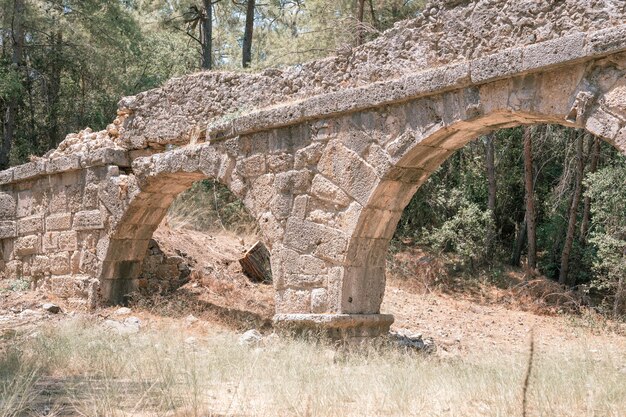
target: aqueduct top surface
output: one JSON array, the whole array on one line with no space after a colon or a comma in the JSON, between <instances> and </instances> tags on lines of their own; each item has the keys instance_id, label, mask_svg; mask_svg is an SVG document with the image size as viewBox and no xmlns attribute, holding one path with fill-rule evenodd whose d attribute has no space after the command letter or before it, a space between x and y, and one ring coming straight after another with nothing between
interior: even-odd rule
<instances>
[{"instance_id":1,"label":"aqueduct top surface","mask_svg":"<svg viewBox=\"0 0 626 417\"><path fill-rule=\"evenodd\" d=\"M94 304L99 300L117 302L132 289L151 237L175 197L198 179L214 178L227 185L258 220L266 243L271 250L278 322L323 327L356 336L374 335L387 329L393 318L378 313L384 292L386 248L403 209L419 186L450 154L478 136L498 128L534 123L553 123L584 128L626 152L626 3L620 0L443 0L429 4L418 18L400 23L377 39L358 48L340 50L335 57L282 69L266 70L258 74L207 72L174 79L162 87L120 100L118 116L103 132L84 131L67 137L57 149L29 163L0 172L0 235L3 256L0 267L4 276L20 276L62 296Z\"/></svg>"}]
</instances>

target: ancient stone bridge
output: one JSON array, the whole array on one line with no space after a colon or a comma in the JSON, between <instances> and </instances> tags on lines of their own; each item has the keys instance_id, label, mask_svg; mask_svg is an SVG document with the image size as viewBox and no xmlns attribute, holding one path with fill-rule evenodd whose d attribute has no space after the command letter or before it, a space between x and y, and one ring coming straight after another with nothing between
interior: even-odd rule
<instances>
[{"instance_id":1,"label":"ancient stone bridge","mask_svg":"<svg viewBox=\"0 0 626 417\"><path fill-rule=\"evenodd\" d=\"M212 177L230 188L258 220L265 242L271 251L278 323L318 327L353 336L371 336L386 331L393 318L379 313L385 287L385 254L403 209L417 189L447 157L473 139L496 129L534 123L552 123L586 129L626 153L626 2L619 0L450 0L431 3L418 18L398 24L377 39L359 48L340 50L335 57L288 68L267 70L258 74L207 72L172 80L163 87L121 100L117 119L103 132L84 131L67 137L58 149L29 163L0 172L0 232L3 276L30 278L34 286L93 305L99 302L117 302L132 290L150 239L174 199L195 181Z\"/></svg>"}]
</instances>

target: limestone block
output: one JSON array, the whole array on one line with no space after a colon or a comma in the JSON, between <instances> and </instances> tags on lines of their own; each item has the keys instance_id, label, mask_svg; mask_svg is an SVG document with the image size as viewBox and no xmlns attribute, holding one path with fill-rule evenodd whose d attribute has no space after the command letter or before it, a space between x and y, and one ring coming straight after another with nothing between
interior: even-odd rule
<instances>
[{"instance_id":1,"label":"limestone block","mask_svg":"<svg viewBox=\"0 0 626 417\"><path fill-rule=\"evenodd\" d=\"M287 288L298 289L310 289L326 285L327 276L323 274L314 275L296 274L287 274L285 277L285 283Z\"/></svg>"},{"instance_id":2,"label":"limestone block","mask_svg":"<svg viewBox=\"0 0 626 417\"><path fill-rule=\"evenodd\" d=\"M305 220L290 218L287 223L284 240L285 246L292 248L302 253L310 253L322 259L328 260L336 262L342 260L346 250L346 237L342 232L324 225L318 224Z\"/></svg>"},{"instance_id":3,"label":"limestone block","mask_svg":"<svg viewBox=\"0 0 626 417\"><path fill-rule=\"evenodd\" d=\"M281 193L286 193L297 194L306 192L310 187L312 173L308 170L292 170L285 172L277 173L275 176L275 181L274 183L277 190Z\"/></svg>"},{"instance_id":4,"label":"limestone block","mask_svg":"<svg viewBox=\"0 0 626 417\"><path fill-rule=\"evenodd\" d=\"M314 143L296 151L294 158L294 169L299 170L317 164L321 158L323 152L325 148L325 144L321 143Z\"/></svg>"},{"instance_id":5,"label":"limestone block","mask_svg":"<svg viewBox=\"0 0 626 417\"><path fill-rule=\"evenodd\" d=\"M78 246L78 235L76 231L70 230L71 231L58 232L57 238L58 246L59 250L64 251L72 251L77 250Z\"/></svg>"},{"instance_id":6,"label":"limestone block","mask_svg":"<svg viewBox=\"0 0 626 417\"><path fill-rule=\"evenodd\" d=\"M96 255L91 252L87 250L82 250L80 257L80 262L79 267L81 272L87 274L94 276L97 274L98 269L100 265L100 261L97 259Z\"/></svg>"},{"instance_id":7,"label":"limestone block","mask_svg":"<svg viewBox=\"0 0 626 417\"><path fill-rule=\"evenodd\" d=\"M90 210L88 211L80 211L75 213L73 223L73 229L78 231L85 230L95 230L104 228L104 224L100 210Z\"/></svg>"},{"instance_id":8,"label":"limestone block","mask_svg":"<svg viewBox=\"0 0 626 417\"><path fill-rule=\"evenodd\" d=\"M259 218L259 223L264 242L270 251L274 244L282 241L284 234L284 228L280 221L275 218L271 212L267 212L262 214Z\"/></svg>"},{"instance_id":9,"label":"limestone block","mask_svg":"<svg viewBox=\"0 0 626 417\"><path fill-rule=\"evenodd\" d=\"M370 200L368 207L388 210L403 211L421 184L408 184L400 181L384 180L379 183Z\"/></svg>"},{"instance_id":10,"label":"limestone block","mask_svg":"<svg viewBox=\"0 0 626 417\"><path fill-rule=\"evenodd\" d=\"M126 150L122 149L104 148L93 150L82 156L81 161L81 167L91 167L109 165L116 165L122 167L130 167L130 159Z\"/></svg>"},{"instance_id":11,"label":"limestone block","mask_svg":"<svg viewBox=\"0 0 626 417\"><path fill-rule=\"evenodd\" d=\"M40 240L39 236L35 235L31 235L29 236L19 237L15 242L15 248L14 250L16 255L21 257L31 255L40 252Z\"/></svg>"},{"instance_id":12,"label":"limestone block","mask_svg":"<svg viewBox=\"0 0 626 417\"><path fill-rule=\"evenodd\" d=\"M16 222L12 221L0 221L0 239L2 239L13 238L17 236L17 231Z\"/></svg>"},{"instance_id":13,"label":"limestone block","mask_svg":"<svg viewBox=\"0 0 626 417\"><path fill-rule=\"evenodd\" d=\"M270 203L270 211L274 214L275 218L280 220L285 219L290 216L293 203L293 196L288 194L277 194Z\"/></svg>"},{"instance_id":14,"label":"limestone block","mask_svg":"<svg viewBox=\"0 0 626 417\"><path fill-rule=\"evenodd\" d=\"M326 201L339 207L347 207L353 200L340 188L332 182L318 173L313 179L311 187L311 195L323 201Z\"/></svg>"},{"instance_id":15,"label":"limestone block","mask_svg":"<svg viewBox=\"0 0 626 417\"><path fill-rule=\"evenodd\" d=\"M33 216L27 217L18 220L17 225L18 236L24 236L34 234L39 234L43 233L44 229L43 224L43 215L37 215Z\"/></svg>"},{"instance_id":16,"label":"limestone block","mask_svg":"<svg viewBox=\"0 0 626 417\"><path fill-rule=\"evenodd\" d=\"M123 240L111 240L108 246L107 261L119 261L142 260L145 256L148 249L149 241L148 239L144 240L132 240L127 239Z\"/></svg>"},{"instance_id":17,"label":"limestone block","mask_svg":"<svg viewBox=\"0 0 626 417\"><path fill-rule=\"evenodd\" d=\"M604 29L591 33L587 37L587 42L586 51L588 55L602 55L608 53L613 53L626 50L626 25L620 25L620 26Z\"/></svg>"},{"instance_id":18,"label":"limestone block","mask_svg":"<svg viewBox=\"0 0 626 417\"><path fill-rule=\"evenodd\" d=\"M46 231L52 231L67 230L71 228L71 213L59 213L53 214L47 216L45 220L46 227Z\"/></svg>"},{"instance_id":19,"label":"limestone block","mask_svg":"<svg viewBox=\"0 0 626 417\"><path fill-rule=\"evenodd\" d=\"M19 181L34 178L38 176L46 174L46 163L43 159L35 162L31 162L21 165L14 167L14 171L13 176L14 181Z\"/></svg>"},{"instance_id":20,"label":"limestone block","mask_svg":"<svg viewBox=\"0 0 626 417\"><path fill-rule=\"evenodd\" d=\"M294 162L294 156L286 153L282 153L275 155L267 155L267 164L269 171L274 173L283 172L287 171L292 169Z\"/></svg>"},{"instance_id":21,"label":"limestone block","mask_svg":"<svg viewBox=\"0 0 626 417\"><path fill-rule=\"evenodd\" d=\"M273 199L276 193L273 185L274 181L274 174L266 174L257 178L251 185L245 200L252 199L253 201L253 213L260 213L268 210L272 199Z\"/></svg>"},{"instance_id":22,"label":"limestone block","mask_svg":"<svg viewBox=\"0 0 626 417\"><path fill-rule=\"evenodd\" d=\"M472 61L471 68L471 81L478 84L485 82L520 73L523 67L523 48L516 48L507 50L491 55L486 56Z\"/></svg>"},{"instance_id":23,"label":"limestone block","mask_svg":"<svg viewBox=\"0 0 626 417\"><path fill-rule=\"evenodd\" d=\"M5 192L0 192L0 218L5 219L10 219L15 217L17 213L17 209L16 200L14 194Z\"/></svg>"},{"instance_id":24,"label":"limestone block","mask_svg":"<svg viewBox=\"0 0 626 417\"><path fill-rule=\"evenodd\" d=\"M2 185L10 183L14 180L13 179L14 168L10 168L0 172L0 185Z\"/></svg>"},{"instance_id":25,"label":"limestone block","mask_svg":"<svg viewBox=\"0 0 626 417\"><path fill-rule=\"evenodd\" d=\"M324 288L316 288L311 291L311 312L315 314L315 313L319 314L328 312L329 307L328 304L327 290Z\"/></svg>"},{"instance_id":26,"label":"limestone block","mask_svg":"<svg viewBox=\"0 0 626 417\"><path fill-rule=\"evenodd\" d=\"M258 154L239 160L237 163L236 169L239 175L247 178L252 177L257 177L262 175L266 173L265 155Z\"/></svg>"},{"instance_id":27,"label":"limestone block","mask_svg":"<svg viewBox=\"0 0 626 417\"><path fill-rule=\"evenodd\" d=\"M276 312L303 313L310 313L311 305L311 294L310 290L292 289L285 289L276 293Z\"/></svg>"},{"instance_id":28,"label":"limestone block","mask_svg":"<svg viewBox=\"0 0 626 417\"><path fill-rule=\"evenodd\" d=\"M307 195L300 195L295 197L292 210L291 216L302 220L306 217L308 204L310 197Z\"/></svg>"},{"instance_id":29,"label":"limestone block","mask_svg":"<svg viewBox=\"0 0 626 417\"><path fill-rule=\"evenodd\" d=\"M318 169L320 173L337 185L346 193L361 204L366 206L373 184L377 183L377 176L375 172L372 168L353 152L349 150L342 145L334 143L328 145L318 165Z\"/></svg>"},{"instance_id":30,"label":"limestone block","mask_svg":"<svg viewBox=\"0 0 626 417\"><path fill-rule=\"evenodd\" d=\"M389 159L389 156L385 150L377 144L373 144L368 148L364 157L365 161L375 169L378 177L383 177L392 165Z\"/></svg>"},{"instance_id":31,"label":"limestone block","mask_svg":"<svg viewBox=\"0 0 626 417\"><path fill-rule=\"evenodd\" d=\"M23 272L23 265L22 261L16 260L12 260L14 261L7 262L5 268L4 274L6 278L18 278L22 276Z\"/></svg>"},{"instance_id":32,"label":"limestone block","mask_svg":"<svg viewBox=\"0 0 626 417\"><path fill-rule=\"evenodd\" d=\"M82 198L81 210L92 210L98 208L99 198L99 185L93 183L87 184L84 188ZM114 199L112 195L102 200L110 201L114 201L118 202L121 200L117 194ZM110 181L103 184L110 184Z\"/></svg>"},{"instance_id":33,"label":"limestone block","mask_svg":"<svg viewBox=\"0 0 626 417\"><path fill-rule=\"evenodd\" d=\"M64 212L68 210L67 199L64 186L52 188L49 198L48 207L48 212L53 213Z\"/></svg>"},{"instance_id":34,"label":"limestone block","mask_svg":"<svg viewBox=\"0 0 626 417\"><path fill-rule=\"evenodd\" d=\"M59 247L58 239L59 235L59 232L47 232L42 235L42 247L44 253L57 252Z\"/></svg>"},{"instance_id":35,"label":"limestone block","mask_svg":"<svg viewBox=\"0 0 626 417\"><path fill-rule=\"evenodd\" d=\"M38 255L33 257L31 268L31 275L34 277L41 277L50 273L50 259L46 256Z\"/></svg>"},{"instance_id":36,"label":"limestone block","mask_svg":"<svg viewBox=\"0 0 626 417\"><path fill-rule=\"evenodd\" d=\"M342 312L353 314L375 314L379 313L384 294L385 284L385 267L372 267L368 266L360 267L349 266L345 268L342 292Z\"/></svg>"},{"instance_id":37,"label":"limestone block","mask_svg":"<svg viewBox=\"0 0 626 417\"><path fill-rule=\"evenodd\" d=\"M67 275L71 273L70 256L69 252L64 252L62 253L57 253L49 257L50 273L54 275Z\"/></svg>"},{"instance_id":38,"label":"limestone block","mask_svg":"<svg viewBox=\"0 0 626 417\"><path fill-rule=\"evenodd\" d=\"M352 266L365 266L386 267L386 259L389 243L389 238L353 238L350 243L346 256L345 264Z\"/></svg>"},{"instance_id":39,"label":"limestone block","mask_svg":"<svg viewBox=\"0 0 626 417\"><path fill-rule=\"evenodd\" d=\"M606 140L612 143L617 135L621 124L619 119L600 108L596 108L593 112L587 119L585 127L589 132Z\"/></svg>"},{"instance_id":40,"label":"limestone block","mask_svg":"<svg viewBox=\"0 0 626 417\"><path fill-rule=\"evenodd\" d=\"M359 228L354 232L353 236L358 237L381 238L391 238L396 228L397 223L402 215L402 211L393 211L384 209L364 208L361 213L359 224Z\"/></svg>"},{"instance_id":41,"label":"limestone block","mask_svg":"<svg viewBox=\"0 0 626 417\"><path fill-rule=\"evenodd\" d=\"M69 155L64 157L56 158L52 159L47 162L46 171L49 174L80 169L80 159L78 155Z\"/></svg>"},{"instance_id":42,"label":"limestone block","mask_svg":"<svg viewBox=\"0 0 626 417\"><path fill-rule=\"evenodd\" d=\"M570 35L539 43L527 46L523 51L523 56L521 70L528 71L536 69L549 67L554 65L576 60L586 56L585 45L585 33L576 33Z\"/></svg>"}]
</instances>

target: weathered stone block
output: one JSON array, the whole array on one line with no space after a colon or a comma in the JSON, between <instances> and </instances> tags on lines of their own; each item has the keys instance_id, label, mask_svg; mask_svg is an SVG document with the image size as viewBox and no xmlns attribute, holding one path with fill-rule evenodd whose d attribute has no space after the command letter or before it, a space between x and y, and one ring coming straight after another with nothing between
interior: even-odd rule
<instances>
[{"instance_id":1,"label":"weathered stone block","mask_svg":"<svg viewBox=\"0 0 626 417\"><path fill-rule=\"evenodd\" d=\"M34 234L40 234L44 232L43 225L43 215L36 215L25 218L19 219L17 223L18 236L24 236Z\"/></svg>"},{"instance_id":2,"label":"weathered stone block","mask_svg":"<svg viewBox=\"0 0 626 417\"><path fill-rule=\"evenodd\" d=\"M17 231L16 222L12 221L0 221L0 239L2 239L13 238L17 236Z\"/></svg>"},{"instance_id":3,"label":"weathered stone block","mask_svg":"<svg viewBox=\"0 0 626 417\"><path fill-rule=\"evenodd\" d=\"M257 154L244 159L239 160L236 167L237 171L241 176L246 177L257 177L262 175L266 173L265 155Z\"/></svg>"},{"instance_id":4,"label":"weathered stone block","mask_svg":"<svg viewBox=\"0 0 626 417\"><path fill-rule=\"evenodd\" d=\"M17 216L22 217L29 216L34 213L35 207L35 201L33 197L33 192L30 190L22 190L17 193Z\"/></svg>"},{"instance_id":5,"label":"weathered stone block","mask_svg":"<svg viewBox=\"0 0 626 417\"><path fill-rule=\"evenodd\" d=\"M65 172L73 170L81 169L79 156L75 155L70 155L64 157L56 158L48 161L46 168L46 172L49 174L61 172Z\"/></svg>"},{"instance_id":6,"label":"weathered stone block","mask_svg":"<svg viewBox=\"0 0 626 417\"><path fill-rule=\"evenodd\" d=\"M16 217L17 209L16 200L13 193L0 192L0 218L8 219Z\"/></svg>"},{"instance_id":7,"label":"weathered stone block","mask_svg":"<svg viewBox=\"0 0 626 417\"><path fill-rule=\"evenodd\" d=\"M549 67L554 65L576 60L585 57L586 53L585 48L585 33L577 33L575 34L566 36L528 46L523 50L522 70L525 71Z\"/></svg>"},{"instance_id":8,"label":"weathered stone block","mask_svg":"<svg viewBox=\"0 0 626 417\"><path fill-rule=\"evenodd\" d=\"M508 76L517 74L521 72L523 67L523 48L516 48L507 50L502 52L476 59L471 63L471 80L475 83L481 83L494 80Z\"/></svg>"},{"instance_id":9,"label":"weathered stone block","mask_svg":"<svg viewBox=\"0 0 626 417\"><path fill-rule=\"evenodd\" d=\"M46 174L46 162L42 160L38 161L28 163L14 167L14 172L13 176L14 181L19 181L34 178L38 176Z\"/></svg>"},{"instance_id":10,"label":"weathered stone block","mask_svg":"<svg viewBox=\"0 0 626 417\"><path fill-rule=\"evenodd\" d=\"M56 214L52 214L47 216L45 220L46 227L46 231L50 231L67 230L71 228L71 213L60 213Z\"/></svg>"},{"instance_id":11,"label":"weathered stone block","mask_svg":"<svg viewBox=\"0 0 626 417\"><path fill-rule=\"evenodd\" d=\"M58 251L58 238L59 232L47 232L42 235L42 242L43 252L46 253L54 252Z\"/></svg>"},{"instance_id":12,"label":"weathered stone block","mask_svg":"<svg viewBox=\"0 0 626 417\"><path fill-rule=\"evenodd\" d=\"M282 193L288 193L297 194L305 192L310 188L311 180L311 172L308 170L299 170L297 171L293 170L286 172L282 172L275 175L275 185L277 190Z\"/></svg>"},{"instance_id":13,"label":"weathered stone block","mask_svg":"<svg viewBox=\"0 0 626 417\"><path fill-rule=\"evenodd\" d=\"M323 201L326 201L340 207L344 207L350 204L352 200L347 194L336 185L321 175L317 174L313 179L311 189L311 195Z\"/></svg>"},{"instance_id":14,"label":"weathered stone block","mask_svg":"<svg viewBox=\"0 0 626 417\"><path fill-rule=\"evenodd\" d=\"M34 277L41 277L50 273L50 259L46 256L38 255L33 257L31 268L31 275Z\"/></svg>"},{"instance_id":15,"label":"weathered stone block","mask_svg":"<svg viewBox=\"0 0 626 417\"><path fill-rule=\"evenodd\" d=\"M276 310L279 314L281 312L298 313L310 313L311 306L310 302L311 298L311 294L310 290L290 289L284 289L286 290L276 292Z\"/></svg>"},{"instance_id":16,"label":"weathered stone block","mask_svg":"<svg viewBox=\"0 0 626 417\"><path fill-rule=\"evenodd\" d=\"M588 131L595 135L613 142L620 128L621 123L619 119L605 111L601 108L597 108L587 119L585 127Z\"/></svg>"},{"instance_id":17,"label":"weathered stone block","mask_svg":"<svg viewBox=\"0 0 626 417\"><path fill-rule=\"evenodd\" d=\"M77 250L78 246L78 235L76 231L70 230L71 231L58 232L57 238L58 246L59 250L64 251L72 251Z\"/></svg>"},{"instance_id":18,"label":"weathered stone block","mask_svg":"<svg viewBox=\"0 0 626 417\"><path fill-rule=\"evenodd\" d=\"M57 253L49 257L49 263L50 273L54 275L66 275L71 273L70 258L69 252L65 252L61 253Z\"/></svg>"},{"instance_id":19,"label":"weathered stone block","mask_svg":"<svg viewBox=\"0 0 626 417\"><path fill-rule=\"evenodd\" d=\"M325 285L326 281L326 275L316 275L294 274L287 274L285 278L285 283L288 288L297 289L310 289L321 286Z\"/></svg>"},{"instance_id":20,"label":"weathered stone block","mask_svg":"<svg viewBox=\"0 0 626 417\"><path fill-rule=\"evenodd\" d=\"M315 314L327 313L329 309L327 291L325 288L316 288L311 291L311 312Z\"/></svg>"},{"instance_id":21,"label":"weathered stone block","mask_svg":"<svg viewBox=\"0 0 626 417\"><path fill-rule=\"evenodd\" d=\"M591 33L587 37L587 44L586 51L588 55L602 55L608 53L613 53L626 50L626 25L620 25L620 26L604 29Z\"/></svg>"},{"instance_id":22,"label":"weathered stone block","mask_svg":"<svg viewBox=\"0 0 626 417\"><path fill-rule=\"evenodd\" d=\"M14 250L16 255L21 257L31 255L40 252L40 237L36 235L31 235L18 238L15 242L15 246Z\"/></svg>"},{"instance_id":23,"label":"weathered stone block","mask_svg":"<svg viewBox=\"0 0 626 417\"><path fill-rule=\"evenodd\" d=\"M81 167L88 167L108 165L115 165L123 167L130 167L130 162L127 151L123 149L102 148L91 151L81 158Z\"/></svg>"},{"instance_id":24,"label":"weathered stone block","mask_svg":"<svg viewBox=\"0 0 626 417\"><path fill-rule=\"evenodd\" d=\"M77 212L74 216L73 225L73 229L78 231L85 230L95 230L104 228L104 224L100 210L92 210L88 211L81 211Z\"/></svg>"},{"instance_id":25,"label":"weathered stone block","mask_svg":"<svg viewBox=\"0 0 626 417\"><path fill-rule=\"evenodd\" d=\"M328 144L328 145L318 165L319 172L338 186L347 194L363 205L366 205L373 185L377 182L378 178L375 171L357 155L340 144Z\"/></svg>"},{"instance_id":26,"label":"weathered stone block","mask_svg":"<svg viewBox=\"0 0 626 417\"><path fill-rule=\"evenodd\" d=\"M10 183L14 180L13 179L14 168L10 168L0 172L0 185L2 185Z\"/></svg>"},{"instance_id":27,"label":"weathered stone block","mask_svg":"<svg viewBox=\"0 0 626 417\"><path fill-rule=\"evenodd\" d=\"M284 240L285 245L302 253L311 253L320 258L336 262L343 259L346 249L346 236L340 231L327 226L315 223L309 221L290 218L287 223Z\"/></svg>"}]
</instances>

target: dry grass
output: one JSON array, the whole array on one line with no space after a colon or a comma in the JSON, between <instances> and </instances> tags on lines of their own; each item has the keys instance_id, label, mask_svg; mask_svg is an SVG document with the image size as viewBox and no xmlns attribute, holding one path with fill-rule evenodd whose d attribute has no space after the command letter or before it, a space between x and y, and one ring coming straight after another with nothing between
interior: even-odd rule
<instances>
[{"instance_id":1,"label":"dry grass","mask_svg":"<svg viewBox=\"0 0 626 417\"><path fill-rule=\"evenodd\" d=\"M271 338L259 347L241 347L233 333L216 334L191 341L179 327L144 329L138 334L123 336L111 334L91 320L70 319L55 325L48 325L29 335L23 335L14 340L7 354L0 357L0 416L42 415L45 409L49 415L118 416L202 416L235 415L258 416L403 416L418 415L455 416L513 416L521 414L522 388L527 356L498 353L446 360L400 352L388 346L366 348L350 353L323 343L312 344L304 341ZM535 362L528 392L529 416L622 416L626 408L625 357L601 346L591 348L582 343L558 353L535 351Z\"/></svg>"}]
</instances>

